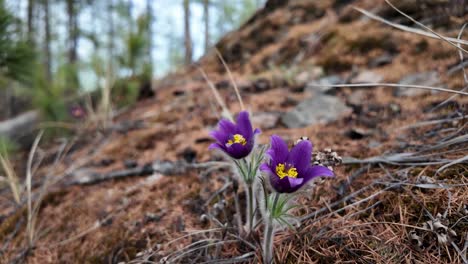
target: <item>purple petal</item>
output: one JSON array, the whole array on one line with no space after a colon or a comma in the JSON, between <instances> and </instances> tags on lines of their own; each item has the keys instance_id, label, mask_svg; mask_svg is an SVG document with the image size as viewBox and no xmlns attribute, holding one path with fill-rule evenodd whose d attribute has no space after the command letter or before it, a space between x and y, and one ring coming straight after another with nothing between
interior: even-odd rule
<instances>
[{"instance_id":1,"label":"purple petal","mask_svg":"<svg viewBox=\"0 0 468 264\"><path fill-rule=\"evenodd\" d=\"M253 133L255 135L262 133L260 132L262 131L258 128L256 128Z\"/></svg>"},{"instance_id":2,"label":"purple petal","mask_svg":"<svg viewBox=\"0 0 468 264\"><path fill-rule=\"evenodd\" d=\"M314 178L321 176L326 177L333 177L334 175L334 174L331 170L326 167L318 165L317 166L313 166L308 169L307 170L304 174L303 179L304 177L305 182L307 182Z\"/></svg>"},{"instance_id":3,"label":"purple petal","mask_svg":"<svg viewBox=\"0 0 468 264\"><path fill-rule=\"evenodd\" d=\"M247 111L241 111L238 116L237 120L237 124L238 130L247 140L250 140L251 139L253 135L253 131L251 122L249 118L249 115Z\"/></svg>"},{"instance_id":4,"label":"purple petal","mask_svg":"<svg viewBox=\"0 0 468 264\"><path fill-rule=\"evenodd\" d=\"M208 148L209 150L214 149L220 149L224 151L225 151L225 147L222 145L218 143L212 143Z\"/></svg>"},{"instance_id":5,"label":"purple petal","mask_svg":"<svg viewBox=\"0 0 468 264\"><path fill-rule=\"evenodd\" d=\"M230 136L231 135L227 134L220 130L214 130L210 132L209 135L219 142L221 144L225 144L228 140Z\"/></svg>"},{"instance_id":6,"label":"purple petal","mask_svg":"<svg viewBox=\"0 0 468 264\"><path fill-rule=\"evenodd\" d=\"M271 144L270 148L267 152L267 153L271 158L271 165L275 166L279 163L284 163L287 159L289 153L287 144L285 142L282 138L276 135L272 135L271 138Z\"/></svg>"},{"instance_id":7,"label":"purple petal","mask_svg":"<svg viewBox=\"0 0 468 264\"><path fill-rule=\"evenodd\" d=\"M287 177L290 185L292 189L298 189L303 185L301 184L305 181L304 180L303 178L295 178Z\"/></svg>"},{"instance_id":8,"label":"purple petal","mask_svg":"<svg viewBox=\"0 0 468 264\"><path fill-rule=\"evenodd\" d=\"M236 132L236 125L230 121L226 119L221 119L218 124L219 128L219 131L229 135L235 134Z\"/></svg>"},{"instance_id":9,"label":"purple petal","mask_svg":"<svg viewBox=\"0 0 468 264\"><path fill-rule=\"evenodd\" d=\"M249 155L252 149L252 146L248 144L244 146L245 145L239 144L234 144L229 147L226 148L226 152L232 157L236 159L240 159L245 157Z\"/></svg>"},{"instance_id":10,"label":"purple petal","mask_svg":"<svg viewBox=\"0 0 468 264\"><path fill-rule=\"evenodd\" d=\"M291 191L291 187L289 182L288 177L281 179L274 173L270 173L270 178L269 176L271 186L278 192L283 193L290 193Z\"/></svg>"},{"instance_id":11,"label":"purple petal","mask_svg":"<svg viewBox=\"0 0 468 264\"><path fill-rule=\"evenodd\" d=\"M259 168L261 172L262 171L272 173L273 173L270 167L267 163L262 163Z\"/></svg>"},{"instance_id":12,"label":"purple petal","mask_svg":"<svg viewBox=\"0 0 468 264\"><path fill-rule=\"evenodd\" d=\"M294 146L289 154L288 159L288 163L290 163L294 165L299 173L300 174L304 173L307 169L309 166L311 160L311 156L312 146L311 142L307 140L303 140Z\"/></svg>"}]
</instances>

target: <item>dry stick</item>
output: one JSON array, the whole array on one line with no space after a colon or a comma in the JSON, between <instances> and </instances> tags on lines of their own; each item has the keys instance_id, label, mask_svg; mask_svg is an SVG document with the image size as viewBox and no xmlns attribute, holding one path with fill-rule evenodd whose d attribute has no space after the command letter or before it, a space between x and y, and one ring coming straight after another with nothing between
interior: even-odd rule
<instances>
[{"instance_id":1,"label":"dry stick","mask_svg":"<svg viewBox=\"0 0 468 264\"><path fill-rule=\"evenodd\" d=\"M237 97L241 107L241 110L245 110L245 109L242 98L241 98L239 90L231 72L228 66L222 56L218 49L215 46L215 50L218 57L221 61L223 65L226 70L231 81L235 90L236 94Z\"/></svg>"},{"instance_id":2,"label":"dry stick","mask_svg":"<svg viewBox=\"0 0 468 264\"><path fill-rule=\"evenodd\" d=\"M436 110L450 101L458 95L455 94L450 97L433 108L429 111L431 112ZM462 66L462 68L464 79L465 85L468 85L468 77L465 69L464 67L466 66ZM467 25L467 23L465 23L462 27L458 34L457 39L460 40L465 28ZM463 64L464 58L463 54L460 50L458 51L461 63ZM468 87L466 86L460 91L466 91L466 90ZM459 43L458 42L457 45L460 49L461 47Z\"/></svg>"},{"instance_id":3,"label":"dry stick","mask_svg":"<svg viewBox=\"0 0 468 264\"><path fill-rule=\"evenodd\" d=\"M452 241L451 240L451 244L454 248L459 256L462 258L463 262L463 263L468 264L468 261L465 255L465 253L460 250L456 244Z\"/></svg>"},{"instance_id":4,"label":"dry stick","mask_svg":"<svg viewBox=\"0 0 468 264\"><path fill-rule=\"evenodd\" d=\"M239 232L241 232L243 228L242 221L242 213L240 208L240 204L238 192L239 183L238 183L237 179L234 178L236 177L232 177L233 191L234 195L234 199L236 214L236 220Z\"/></svg>"},{"instance_id":5,"label":"dry stick","mask_svg":"<svg viewBox=\"0 0 468 264\"><path fill-rule=\"evenodd\" d=\"M242 262L243 263L247 263L247 260L255 256L255 251L251 252L249 252L244 254L240 256L235 257L228 259L217 259L204 262L199 263L201 264L227 264L238 263ZM256 249L255 247L254 251Z\"/></svg>"},{"instance_id":6,"label":"dry stick","mask_svg":"<svg viewBox=\"0 0 468 264\"><path fill-rule=\"evenodd\" d=\"M177 251L170 254L169 257L171 254L173 258L171 259L168 257L165 258L172 260L169 262L171 263L175 263L175 260L179 259L184 256L192 252L209 247L219 245L217 244L234 243L238 241L236 240L228 240L220 241L217 239L207 239L199 241L198 241L191 244ZM192 247L199 244L203 244L203 243L207 243L206 245L198 246L200 247L192 248Z\"/></svg>"},{"instance_id":7,"label":"dry stick","mask_svg":"<svg viewBox=\"0 0 468 264\"><path fill-rule=\"evenodd\" d=\"M373 183L364 187L359 190L352 193L344 197L338 201L334 202L326 207L324 207L310 214L301 217L300 220L301 222L311 218L314 218L323 213L327 211L329 211L329 207L332 208L336 207L342 203L347 201L353 198L377 184L376 182Z\"/></svg>"},{"instance_id":8,"label":"dry stick","mask_svg":"<svg viewBox=\"0 0 468 264\"><path fill-rule=\"evenodd\" d=\"M215 197L219 195L232 185L232 183L230 182L226 182L223 186L211 195L206 201L204 205L204 206L208 206Z\"/></svg>"},{"instance_id":9,"label":"dry stick","mask_svg":"<svg viewBox=\"0 0 468 264\"><path fill-rule=\"evenodd\" d=\"M321 220L333 214L336 214L349 208L362 203L370 200L374 198L382 193L400 185L401 184L397 183L389 186L365 198L336 210L329 213L313 220L312 222L316 222ZM303 218L299 219L302 221L308 219L303 217Z\"/></svg>"},{"instance_id":10,"label":"dry stick","mask_svg":"<svg viewBox=\"0 0 468 264\"><path fill-rule=\"evenodd\" d=\"M311 84L308 86L315 87L330 87L334 88L347 87L353 88L354 87L373 87L377 86L390 87L400 87L411 88L429 90L445 92L464 95L468 95L468 92L466 92L436 87L427 86L419 85L397 84L393 83L359 83L357 84L347 84L325 85Z\"/></svg>"},{"instance_id":11,"label":"dry stick","mask_svg":"<svg viewBox=\"0 0 468 264\"><path fill-rule=\"evenodd\" d=\"M27 223L27 227L28 239L29 247L33 247L34 232L32 224L32 190L32 164L34 156L34 154L36 151L40 140L43 134L43 131L41 131L36 138L30 151L27 163L27 173L26 177L27 195L27 206L28 210Z\"/></svg>"},{"instance_id":12,"label":"dry stick","mask_svg":"<svg viewBox=\"0 0 468 264\"><path fill-rule=\"evenodd\" d=\"M192 232L188 234L177 238L165 244L166 246L173 243L178 241L184 238L186 238L195 235L199 234L208 233L216 231L222 231L225 229L223 228L211 228L213 229L201 230L197 230Z\"/></svg>"},{"instance_id":13,"label":"dry stick","mask_svg":"<svg viewBox=\"0 0 468 264\"><path fill-rule=\"evenodd\" d=\"M436 120L424 121L420 122L410 125L400 127L396 130L403 130L421 127L426 126L433 125L455 121L461 120L468 119L468 115L464 115L464 116L453 118L442 119ZM457 95L454 95L451 97L455 96ZM448 101L450 99L449 97Z\"/></svg>"},{"instance_id":14,"label":"dry stick","mask_svg":"<svg viewBox=\"0 0 468 264\"><path fill-rule=\"evenodd\" d=\"M230 233L229 232L229 236L230 236L237 239L241 241L251 248L251 249L255 250L258 248L255 245L246 240L240 236Z\"/></svg>"},{"instance_id":15,"label":"dry stick","mask_svg":"<svg viewBox=\"0 0 468 264\"><path fill-rule=\"evenodd\" d=\"M468 252L468 232L467 232L465 237L465 241L463 251L465 257L465 259Z\"/></svg>"},{"instance_id":16,"label":"dry stick","mask_svg":"<svg viewBox=\"0 0 468 264\"><path fill-rule=\"evenodd\" d=\"M227 115L230 120L233 120L232 114L231 113L227 107L225 103L222 99L219 93L213 83L211 82L203 69L199 67L200 68L198 68L202 75L205 80L212 91L214 95L216 100L223 110L223 113Z\"/></svg>"},{"instance_id":17,"label":"dry stick","mask_svg":"<svg viewBox=\"0 0 468 264\"><path fill-rule=\"evenodd\" d=\"M438 169L437 168L436 174L437 174L449 167L457 164L462 163L466 161L468 161L468 155L467 155L463 157L453 161L447 164L446 164Z\"/></svg>"},{"instance_id":18,"label":"dry stick","mask_svg":"<svg viewBox=\"0 0 468 264\"><path fill-rule=\"evenodd\" d=\"M345 220L351 218L356 215L363 213L369 210L374 208L379 205L383 203L380 201L378 201L372 205L367 207L363 209L353 213L349 215L344 216L343 219L343 223L344 221Z\"/></svg>"},{"instance_id":19,"label":"dry stick","mask_svg":"<svg viewBox=\"0 0 468 264\"><path fill-rule=\"evenodd\" d=\"M370 12L357 7L352 7L356 10L367 16L372 19L379 21L383 23L401 30L404 31L417 34L436 39L441 39L440 37L435 34L422 30L409 27L391 22ZM454 43L458 43L464 45L468 45L468 41L464 40L459 40L455 38L445 37L444 38L444 39L453 45ZM463 51L468 52L466 51L462 49ZM459 48L455 46L457 49Z\"/></svg>"},{"instance_id":20,"label":"dry stick","mask_svg":"<svg viewBox=\"0 0 468 264\"><path fill-rule=\"evenodd\" d=\"M49 173L46 177L44 182L42 183L42 187L40 191L33 210L33 218L36 218L39 211L42 200L46 193L49 186L50 178L52 177L53 173ZM55 171L56 168L59 161L61 160L66 147L67 147L67 142L63 142L59 149L59 150L55 159L53 167L51 171Z\"/></svg>"},{"instance_id":21,"label":"dry stick","mask_svg":"<svg viewBox=\"0 0 468 264\"><path fill-rule=\"evenodd\" d=\"M467 53L468 53L466 50L458 46L449 40L445 37L440 34L439 34L430 28L421 23L405 13L393 5L389 0L385 0L385 2L389 5L395 10L421 27L429 31L441 39L445 41L459 50L464 52Z\"/></svg>"},{"instance_id":22,"label":"dry stick","mask_svg":"<svg viewBox=\"0 0 468 264\"><path fill-rule=\"evenodd\" d=\"M455 74L457 71L462 70L467 66L468 66L468 61L464 61L454 66L450 67L447 71L447 76L451 76Z\"/></svg>"},{"instance_id":23,"label":"dry stick","mask_svg":"<svg viewBox=\"0 0 468 264\"><path fill-rule=\"evenodd\" d=\"M65 245L71 242L81 238L94 231L100 228L104 222L108 220L108 218L109 220L111 215L109 215L102 221L98 221L91 227L83 231L78 234L67 239L53 244L46 247L48 248L52 248Z\"/></svg>"}]
</instances>

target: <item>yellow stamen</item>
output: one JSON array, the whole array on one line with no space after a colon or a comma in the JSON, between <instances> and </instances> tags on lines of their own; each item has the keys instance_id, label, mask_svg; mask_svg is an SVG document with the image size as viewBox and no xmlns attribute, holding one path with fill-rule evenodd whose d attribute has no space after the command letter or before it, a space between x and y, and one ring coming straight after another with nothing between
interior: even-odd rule
<instances>
[{"instance_id":1,"label":"yellow stamen","mask_svg":"<svg viewBox=\"0 0 468 264\"><path fill-rule=\"evenodd\" d=\"M239 134L235 134L234 136L233 134L233 139L228 140L228 142L226 144L228 147L236 143L241 144L244 146L244 144L245 146L247 142L246 140L243 136Z\"/></svg>"},{"instance_id":2,"label":"yellow stamen","mask_svg":"<svg viewBox=\"0 0 468 264\"><path fill-rule=\"evenodd\" d=\"M285 164L281 163L279 163L276 167L276 173L280 179L283 179L285 177L297 178L298 173L296 168L291 166L285 173Z\"/></svg>"}]
</instances>

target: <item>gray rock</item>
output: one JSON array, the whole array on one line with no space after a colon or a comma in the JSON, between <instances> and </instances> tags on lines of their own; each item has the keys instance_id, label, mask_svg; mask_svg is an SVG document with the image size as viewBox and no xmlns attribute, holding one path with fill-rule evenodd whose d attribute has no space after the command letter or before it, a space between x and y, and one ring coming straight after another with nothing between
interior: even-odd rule
<instances>
[{"instance_id":1,"label":"gray rock","mask_svg":"<svg viewBox=\"0 0 468 264\"><path fill-rule=\"evenodd\" d=\"M35 137L34 133L35 133L38 127L40 120L40 115L38 111L29 111L11 119L0 122L0 136L11 140L27 148L33 142Z\"/></svg>"},{"instance_id":2,"label":"gray rock","mask_svg":"<svg viewBox=\"0 0 468 264\"><path fill-rule=\"evenodd\" d=\"M281 120L288 128L295 128L304 127L313 124L324 122L330 122L338 119L342 115L351 111L341 100L336 97L320 94L316 94L315 96L300 103L292 110L282 115Z\"/></svg>"},{"instance_id":3,"label":"gray rock","mask_svg":"<svg viewBox=\"0 0 468 264\"><path fill-rule=\"evenodd\" d=\"M379 74L372 71L362 71L364 72L360 72L353 80L353 83L378 83L382 81L384 79L382 75Z\"/></svg>"},{"instance_id":4,"label":"gray rock","mask_svg":"<svg viewBox=\"0 0 468 264\"><path fill-rule=\"evenodd\" d=\"M274 112L262 112L258 113L255 113L252 117L252 122L257 126L258 126L263 129L270 129L276 127L280 117L280 113Z\"/></svg>"},{"instance_id":5,"label":"gray rock","mask_svg":"<svg viewBox=\"0 0 468 264\"><path fill-rule=\"evenodd\" d=\"M350 105L356 106L361 105L364 103L365 103L365 97L366 95L364 91L362 90L355 90L348 96L347 101Z\"/></svg>"},{"instance_id":6,"label":"gray rock","mask_svg":"<svg viewBox=\"0 0 468 264\"><path fill-rule=\"evenodd\" d=\"M395 94L397 96L417 96L425 93L427 90L404 87L404 85L414 85L433 86L437 86L441 84L440 80L439 75L436 71L429 71L431 72L426 72L408 75L401 79L399 83L401 85L396 89Z\"/></svg>"},{"instance_id":7,"label":"gray rock","mask_svg":"<svg viewBox=\"0 0 468 264\"><path fill-rule=\"evenodd\" d=\"M332 85L341 84L343 83L343 79L338 75L331 75L319 79L315 81L309 82L306 86L306 91L312 94L321 93L329 94L333 94L333 93L335 89L329 86Z\"/></svg>"},{"instance_id":8,"label":"gray rock","mask_svg":"<svg viewBox=\"0 0 468 264\"><path fill-rule=\"evenodd\" d=\"M295 77L295 81L296 83L300 83L302 84L307 83L321 76L323 76L323 68L321 67L313 67L308 70L309 71L304 71L300 73Z\"/></svg>"},{"instance_id":9,"label":"gray rock","mask_svg":"<svg viewBox=\"0 0 468 264\"><path fill-rule=\"evenodd\" d=\"M371 68L383 66L389 64L393 61L394 56L388 53L386 53L376 58L371 60L369 63L369 67L371 67Z\"/></svg>"}]
</instances>

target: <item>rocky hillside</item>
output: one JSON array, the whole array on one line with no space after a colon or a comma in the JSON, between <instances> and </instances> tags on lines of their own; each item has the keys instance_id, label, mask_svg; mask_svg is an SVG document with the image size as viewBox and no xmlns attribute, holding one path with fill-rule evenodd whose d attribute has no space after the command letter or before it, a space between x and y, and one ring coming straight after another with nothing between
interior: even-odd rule
<instances>
[{"instance_id":1,"label":"rocky hillside","mask_svg":"<svg viewBox=\"0 0 468 264\"><path fill-rule=\"evenodd\" d=\"M258 142L266 144L271 134L280 134L291 142L304 135L310 137L316 150L332 149L344 158L343 165L335 168L336 178L317 185L301 201L297 214L303 216L299 229L280 231L275 240L276 263L461 263L466 262L468 242L468 188L466 105L468 98L465 94L407 87L417 85L459 90L466 86L462 68L467 64L456 48L443 40L430 38L396 29L363 15L353 7L358 7L408 27L418 27L383 1L358 0L350 1L271 0L241 27L224 37L216 46L231 71L245 106L252 113L254 125L263 129ZM80 128L71 138L48 145L39 145L33 179L33 204L37 206L36 230L33 241L28 245L26 194L19 205L15 205L8 187L2 185L0 208L0 263L145 263L164 260L179 263L232 263L236 262L257 263L261 260L260 242L263 230L259 228L248 241L228 232L234 221L234 199L237 189L229 168L222 162L223 156L207 150L211 140L207 133L217 125L221 110L210 86L215 87L231 113L242 110L231 79L214 49L197 63L181 71L154 82L155 97L141 102L117 116L108 129ZM467 17L456 1L393 1L401 10L446 36L456 38ZM16 168L20 176L26 170L26 156L17 159ZM350 84L395 83L397 87ZM207 239L224 242L217 247L210 247ZM205 215L214 215L218 221L208 221ZM239 198L245 200L243 190L239 190ZM340 88L328 86L347 83Z\"/></svg>"}]
</instances>

